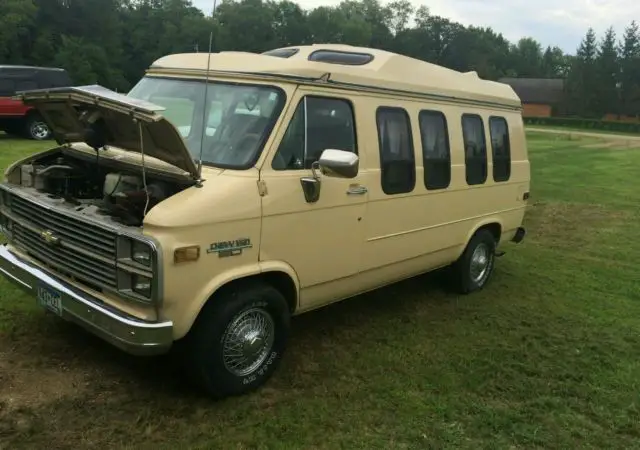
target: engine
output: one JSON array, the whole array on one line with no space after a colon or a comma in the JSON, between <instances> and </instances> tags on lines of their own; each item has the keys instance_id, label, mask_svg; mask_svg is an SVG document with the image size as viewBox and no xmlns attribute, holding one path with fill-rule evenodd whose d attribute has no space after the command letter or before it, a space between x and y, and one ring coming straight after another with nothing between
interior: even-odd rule
<instances>
[{"instance_id":1,"label":"engine","mask_svg":"<svg viewBox=\"0 0 640 450\"><path fill-rule=\"evenodd\" d=\"M107 216L112 220L128 226L140 226L147 212L158 203L183 189L163 180L144 178L141 173L136 173L130 170L118 171L105 170L97 164L63 156L53 157L22 165L20 185L25 188L31 188L51 199L62 199L66 203L75 206L75 211L92 210L98 215Z\"/></svg>"},{"instance_id":2,"label":"engine","mask_svg":"<svg viewBox=\"0 0 640 450\"><path fill-rule=\"evenodd\" d=\"M120 218L125 224L132 225L137 224L143 218L147 211L158 203L171 195L168 184L158 181L153 181L145 186L142 176L119 173L107 173L103 186L103 208L105 213Z\"/></svg>"},{"instance_id":3,"label":"engine","mask_svg":"<svg viewBox=\"0 0 640 450\"><path fill-rule=\"evenodd\" d=\"M97 179L87 175L87 168L75 162L60 156L49 164L45 161L35 164L26 164L21 167L21 185L24 187L32 187L41 192L45 192L57 197L61 197L71 201L78 199L96 198L99 191L99 187L96 183Z\"/></svg>"}]
</instances>

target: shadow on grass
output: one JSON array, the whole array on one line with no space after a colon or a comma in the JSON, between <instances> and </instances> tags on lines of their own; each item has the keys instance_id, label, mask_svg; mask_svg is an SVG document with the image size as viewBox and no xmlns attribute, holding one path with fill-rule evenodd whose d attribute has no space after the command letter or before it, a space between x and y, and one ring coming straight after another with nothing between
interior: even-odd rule
<instances>
[{"instance_id":1,"label":"shadow on grass","mask_svg":"<svg viewBox=\"0 0 640 450\"><path fill-rule=\"evenodd\" d=\"M109 384L125 385L134 397L160 396L169 402L171 398L179 398L181 402L203 399L202 393L189 384L179 364L180 359L176 349L166 355L151 357L135 357L122 352L73 324L64 322L55 317L36 316L29 318L28 328L37 328L38 332L11 336L5 343L11 346L13 357L32 367L66 364L70 368L91 372L100 377L91 381L92 390L111 390ZM438 307L455 299L447 291L445 271L439 270L413 278L312 311L293 318L289 346L282 363L274 376L274 384L281 386L300 380L297 367L305 364L305 354L326 344L335 345L358 336L363 340L381 338L369 335L370 325L380 325L405 321L418 308ZM17 321L25 318L15 313Z\"/></svg>"}]
</instances>

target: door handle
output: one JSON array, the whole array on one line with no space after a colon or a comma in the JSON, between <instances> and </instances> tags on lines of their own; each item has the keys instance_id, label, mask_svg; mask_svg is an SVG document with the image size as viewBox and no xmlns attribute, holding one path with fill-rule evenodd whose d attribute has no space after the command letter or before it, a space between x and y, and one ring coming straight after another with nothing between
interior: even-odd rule
<instances>
[{"instance_id":1,"label":"door handle","mask_svg":"<svg viewBox=\"0 0 640 450\"><path fill-rule=\"evenodd\" d=\"M357 185L355 186L351 186L347 191L347 195L363 195L367 193L368 191L366 187Z\"/></svg>"}]
</instances>

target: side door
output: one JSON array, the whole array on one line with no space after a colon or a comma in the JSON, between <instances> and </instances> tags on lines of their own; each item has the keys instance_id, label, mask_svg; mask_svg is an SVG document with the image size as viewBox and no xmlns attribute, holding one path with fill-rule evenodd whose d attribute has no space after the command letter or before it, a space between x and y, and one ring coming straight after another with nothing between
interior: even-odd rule
<instances>
[{"instance_id":1,"label":"side door","mask_svg":"<svg viewBox=\"0 0 640 450\"><path fill-rule=\"evenodd\" d=\"M33 78L26 73L24 77L0 78L0 116L13 117L20 117L26 114L30 108L26 107L21 101L12 99L16 92L37 89L38 85Z\"/></svg>"},{"instance_id":2,"label":"side door","mask_svg":"<svg viewBox=\"0 0 640 450\"><path fill-rule=\"evenodd\" d=\"M364 241L364 217L368 194L360 173L353 178L339 178L327 176L315 171L320 180L319 195L316 201L309 201L303 189L303 179L313 177L312 165L326 149L342 150L358 154L358 148L354 105L347 98L319 90L300 88L296 92L292 105L284 121L284 131L275 142L261 170L261 180L265 194L262 198L262 211L263 217L260 260L283 261L292 266L299 279L301 291L301 307L305 309L333 300L338 291L332 287L359 272Z\"/></svg>"},{"instance_id":3,"label":"side door","mask_svg":"<svg viewBox=\"0 0 640 450\"><path fill-rule=\"evenodd\" d=\"M410 114L403 106L387 106L378 104L369 109L370 122L375 128L371 131L377 134L377 149L379 164L379 175L376 181L369 186L370 196L368 207L368 224L366 232L367 243L363 253L363 271L385 268L388 279L380 279L380 274L375 275L383 283L406 274L403 269L398 270L398 266L424 253L425 242L416 238L422 226L420 219L429 206L417 194L415 145Z\"/></svg>"},{"instance_id":4,"label":"side door","mask_svg":"<svg viewBox=\"0 0 640 450\"><path fill-rule=\"evenodd\" d=\"M17 102L11 98L15 93L15 83L14 78L2 77L0 73L0 116L8 116L14 114L14 112Z\"/></svg>"}]
</instances>

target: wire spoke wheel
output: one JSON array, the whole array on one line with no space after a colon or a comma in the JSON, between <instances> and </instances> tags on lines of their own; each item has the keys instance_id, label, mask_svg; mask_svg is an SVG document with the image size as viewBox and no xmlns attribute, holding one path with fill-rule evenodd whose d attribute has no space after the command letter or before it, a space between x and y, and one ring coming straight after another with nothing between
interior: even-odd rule
<instances>
[{"instance_id":1,"label":"wire spoke wheel","mask_svg":"<svg viewBox=\"0 0 640 450\"><path fill-rule=\"evenodd\" d=\"M489 273L491 261L491 253L489 248L486 244L482 243L475 248L471 258L470 273L472 281L481 285Z\"/></svg>"},{"instance_id":2,"label":"wire spoke wheel","mask_svg":"<svg viewBox=\"0 0 640 450\"><path fill-rule=\"evenodd\" d=\"M272 317L266 310L259 308L253 308L239 314L229 325L225 331L222 341L223 362L226 369L235 376L246 376L257 370L265 361L269 355L273 346L275 335L275 325Z\"/></svg>"}]
</instances>

